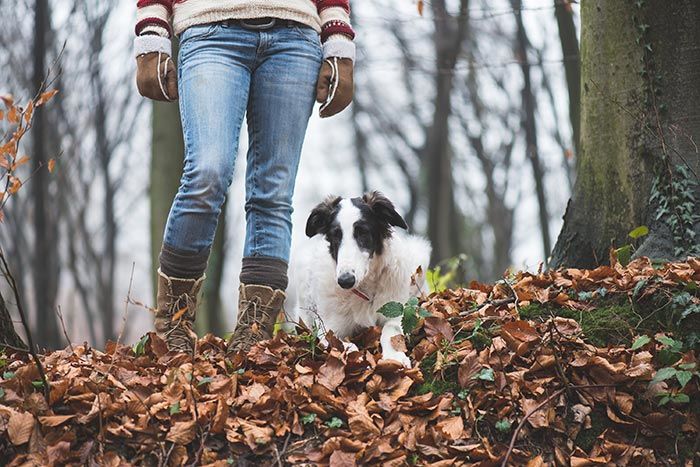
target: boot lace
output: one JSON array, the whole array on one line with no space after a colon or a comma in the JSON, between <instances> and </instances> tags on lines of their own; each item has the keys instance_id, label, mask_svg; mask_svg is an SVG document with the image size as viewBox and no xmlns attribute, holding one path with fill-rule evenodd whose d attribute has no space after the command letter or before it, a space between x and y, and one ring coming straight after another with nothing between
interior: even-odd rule
<instances>
[{"instance_id":1,"label":"boot lace","mask_svg":"<svg viewBox=\"0 0 700 467\"><path fill-rule=\"evenodd\" d=\"M258 340L257 337L263 337L263 331L267 323L270 319L270 309L260 303L260 297L253 297L249 300L242 301L243 306L239 314L235 331L231 344L234 348L240 344L251 344Z\"/></svg>"},{"instance_id":2,"label":"boot lace","mask_svg":"<svg viewBox=\"0 0 700 467\"><path fill-rule=\"evenodd\" d=\"M164 334L172 349L182 351L191 351L193 348L193 325L195 314L195 302L190 294L186 293L178 296L170 295L169 306L167 315L168 319L168 329ZM184 307L180 307L179 304L184 304Z\"/></svg>"}]
</instances>

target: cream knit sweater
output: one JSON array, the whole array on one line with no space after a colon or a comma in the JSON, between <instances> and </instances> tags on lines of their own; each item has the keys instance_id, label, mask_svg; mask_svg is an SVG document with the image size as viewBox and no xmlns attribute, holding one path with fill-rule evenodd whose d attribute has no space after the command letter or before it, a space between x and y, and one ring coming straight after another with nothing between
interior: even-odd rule
<instances>
[{"instance_id":1,"label":"cream knit sweater","mask_svg":"<svg viewBox=\"0 0 700 467\"><path fill-rule=\"evenodd\" d=\"M269 17L295 21L313 28L320 33L323 44L324 57L355 58L355 48L352 40L354 33L350 25L349 12L349 0L138 0L135 50L137 55L155 51L170 53L170 43L171 31L177 34L192 26L233 19L253 19Z\"/></svg>"}]
</instances>

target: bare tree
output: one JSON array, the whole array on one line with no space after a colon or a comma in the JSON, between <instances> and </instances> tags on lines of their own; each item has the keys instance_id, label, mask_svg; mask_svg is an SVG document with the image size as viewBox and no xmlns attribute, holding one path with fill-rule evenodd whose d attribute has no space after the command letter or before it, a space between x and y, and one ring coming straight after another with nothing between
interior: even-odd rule
<instances>
[{"instance_id":1,"label":"bare tree","mask_svg":"<svg viewBox=\"0 0 700 467\"><path fill-rule=\"evenodd\" d=\"M522 17L522 0L511 0L516 24L516 38L515 42L516 54L519 61L523 79L522 98L522 124L525 135L526 153L531 165L535 186L536 195L539 208L539 220L544 253L545 264L551 251L551 241L549 229L550 218L547 206L547 197L545 188L544 169L539 154L535 94L532 83L531 74L531 67L528 57L528 52L530 48L530 44Z\"/></svg>"},{"instance_id":2,"label":"bare tree","mask_svg":"<svg viewBox=\"0 0 700 467\"><path fill-rule=\"evenodd\" d=\"M32 264L33 287L37 314L37 319L42 325L37 327L37 339L40 346L53 347L59 346L61 340L57 321L54 313L60 272L59 255L56 243L59 236L55 205L50 200L49 190L52 183L45 168L48 162L49 144L45 109L38 109L35 118L33 135L33 164L34 180L32 184L32 192L34 216L34 254ZM48 0L36 0L34 7L33 66L32 89L35 94L41 92L47 72L48 32L51 27L49 4Z\"/></svg>"},{"instance_id":3,"label":"bare tree","mask_svg":"<svg viewBox=\"0 0 700 467\"><path fill-rule=\"evenodd\" d=\"M117 260L117 246L123 216L129 214L129 210L118 207L130 204L123 192L124 182L130 176L129 159L139 104L131 90L133 73L129 67L114 67L114 55L107 56L106 27L117 15L118 3L82 2L65 0L62 5L61 24L53 29L48 1L40 5L46 17L33 31L34 43L44 43L44 60L39 64L38 49L24 50L18 37L28 33L19 26L28 3L23 2L1 19L0 43L14 45L4 48L0 58L7 64L0 76L15 94L30 93L44 80L49 66L63 71L53 85L62 92L35 122L35 143L31 151L35 164L32 182L33 196L18 196L10 208L11 212L0 233L13 266L21 293L36 296L35 300L23 300L31 309L39 345L56 348L61 342L56 321L55 307L60 281L80 299L83 321L93 344L114 337L115 305L114 277ZM36 60L33 76L27 77L15 72L31 56ZM60 153L61 157L55 174L35 170ZM64 50L63 33L78 30ZM27 223L25 212L34 212L33 223ZM115 59L132 61L127 53ZM38 14L39 1L30 7ZM55 336L51 339L45 338L47 331Z\"/></svg>"}]
</instances>

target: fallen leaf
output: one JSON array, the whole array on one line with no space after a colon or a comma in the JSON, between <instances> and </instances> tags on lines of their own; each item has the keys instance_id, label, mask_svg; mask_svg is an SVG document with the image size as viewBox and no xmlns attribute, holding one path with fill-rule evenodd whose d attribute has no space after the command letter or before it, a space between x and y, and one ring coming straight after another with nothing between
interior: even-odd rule
<instances>
[{"instance_id":1,"label":"fallen leaf","mask_svg":"<svg viewBox=\"0 0 700 467\"><path fill-rule=\"evenodd\" d=\"M345 377L344 363L335 357L328 357L325 363L319 368L317 379L318 383L322 385L331 391L334 391L343 381Z\"/></svg>"},{"instance_id":2,"label":"fallen leaf","mask_svg":"<svg viewBox=\"0 0 700 467\"><path fill-rule=\"evenodd\" d=\"M460 439L462 435L464 428L463 420L461 416L456 416L444 420L438 423L436 427L447 439L454 440Z\"/></svg>"},{"instance_id":3,"label":"fallen leaf","mask_svg":"<svg viewBox=\"0 0 700 467\"><path fill-rule=\"evenodd\" d=\"M42 426L49 427L55 427L60 425L74 418L76 415L57 415L55 416L39 416L38 419Z\"/></svg>"},{"instance_id":4,"label":"fallen leaf","mask_svg":"<svg viewBox=\"0 0 700 467\"><path fill-rule=\"evenodd\" d=\"M352 467L356 466L356 457L355 453L349 452L338 451L334 451L331 455L329 461L329 467Z\"/></svg>"},{"instance_id":5,"label":"fallen leaf","mask_svg":"<svg viewBox=\"0 0 700 467\"><path fill-rule=\"evenodd\" d=\"M194 420L173 423L165 439L176 444L186 445L193 441L196 435L196 424Z\"/></svg>"},{"instance_id":6,"label":"fallen leaf","mask_svg":"<svg viewBox=\"0 0 700 467\"><path fill-rule=\"evenodd\" d=\"M9 419L7 430L10 441L15 445L21 445L28 442L33 430L35 422L35 418L31 413L23 412L13 412Z\"/></svg>"}]
</instances>

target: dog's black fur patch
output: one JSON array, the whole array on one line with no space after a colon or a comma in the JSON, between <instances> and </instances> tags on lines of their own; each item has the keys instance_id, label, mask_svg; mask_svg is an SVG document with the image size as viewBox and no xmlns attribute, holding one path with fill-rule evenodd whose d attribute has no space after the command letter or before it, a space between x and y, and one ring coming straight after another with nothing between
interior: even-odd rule
<instances>
[{"instance_id":1,"label":"dog's black fur patch","mask_svg":"<svg viewBox=\"0 0 700 467\"><path fill-rule=\"evenodd\" d=\"M352 204L359 209L361 216L353 225L353 238L361 249L368 252L372 256L382 254L384 247L384 241L392 235L392 227L408 229L406 222L396 210L392 202L377 190L366 194L361 197L351 199ZM334 260L337 261L338 251L343 237L343 233L336 218L339 211L340 197L331 196L317 206L311 213L307 221L306 234L309 238L320 233L324 235L329 244L329 251Z\"/></svg>"}]
</instances>

